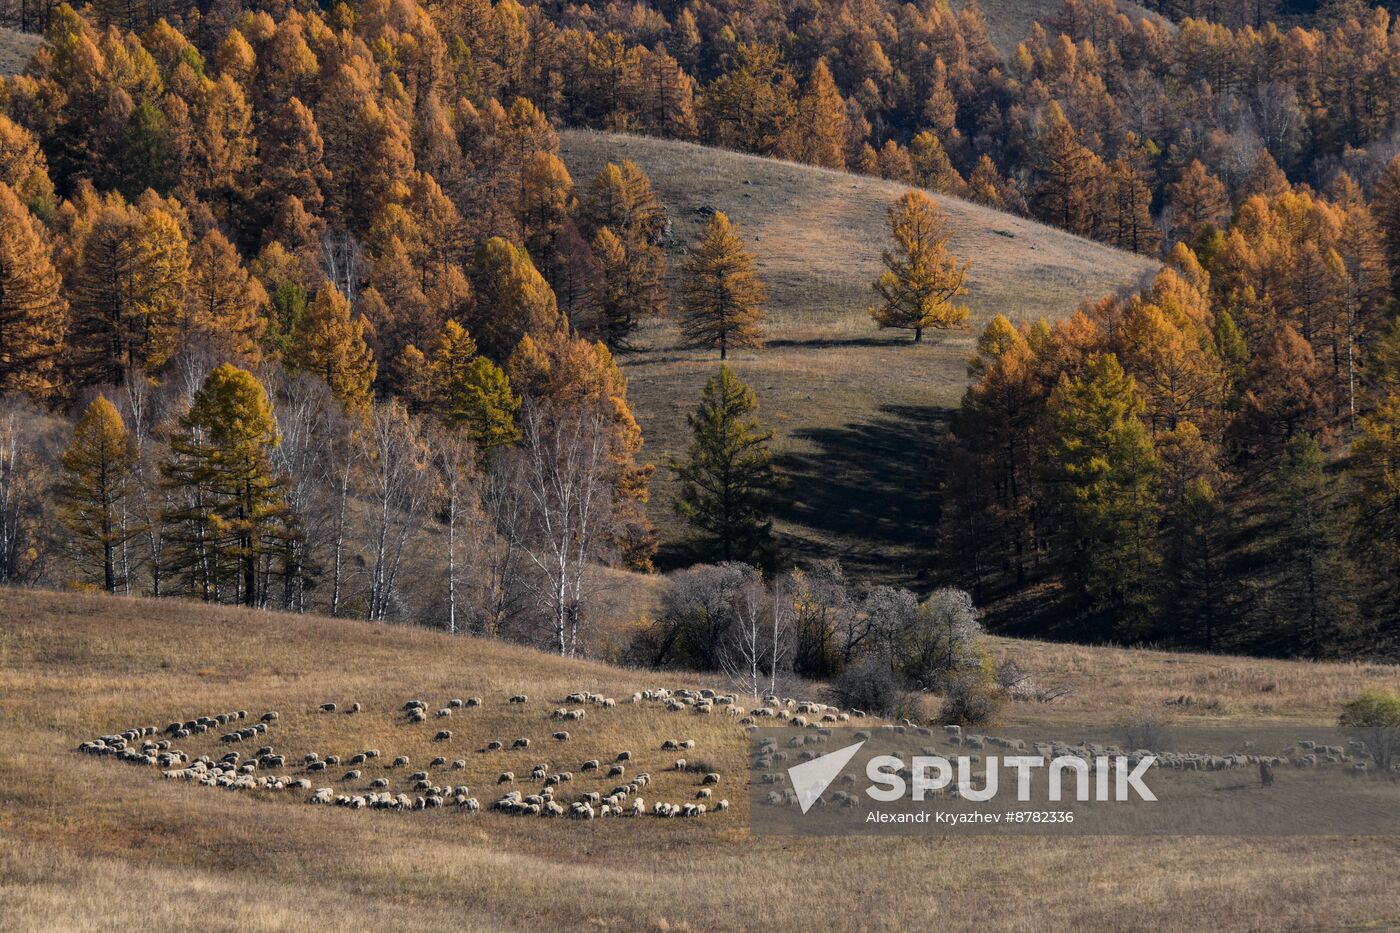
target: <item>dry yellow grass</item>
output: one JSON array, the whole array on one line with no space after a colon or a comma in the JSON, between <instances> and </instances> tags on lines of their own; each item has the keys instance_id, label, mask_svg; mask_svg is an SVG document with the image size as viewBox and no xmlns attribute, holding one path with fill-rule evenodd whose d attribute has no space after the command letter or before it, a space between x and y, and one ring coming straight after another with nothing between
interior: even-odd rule
<instances>
[{"instance_id":1,"label":"dry yellow grass","mask_svg":"<svg viewBox=\"0 0 1400 933\"><path fill-rule=\"evenodd\" d=\"M0 76L21 73L41 43L42 37L32 34L19 32L5 27L0 27Z\"/></svg>"},{"instance_id":2,"label":"dry yellow grass","mask_svg":"<svg viewBox=\"0 0 1400 933\"><path fill-rule=\"evenodd\" d=\"M748 837L741 787L725 787L737 810L696 820L557 821L452 812L388 813L305 806L294 797L231 793L161 779L156 771L76 754L78 741L116 728L227 708L278 709L277 743L290 751L305 743L323 754L376 743L384 753L430 754L436 722L410 727L382 710L415 696L434 702L466 693L488 700L479 720L453 713L463 750L485 736L531 728L547 736L546 703L580 687L623 696L638 686L688 680L554 658L511 646L417 630L152 601L0 590L0 925L8 931L142 929L281 930L445 929L773 930L1041 929L1048 923L1080 929L1312 929L1400 923L1393 878L1400 863L1400 842L1383 839L817 839ZM1080 685L1074 716L1112 722L1126 703L1185 688L1225 698L1225 716L1240 716L1253 671L1278 680L1279 714L1326 722L1334 697L1396 679L1394 669L1178 657L1178 668L1165 655L996 641L997 653L1015 653L1044 681L1062 675ZM658 779L645 799L679 799L695 778L664 774L654 762L660 737L693 737L727 774L739 772L742 746L735 726L717 719L626 707L591 713L566 754L542 747L523 757L554 760L629 748ZM313 712L320 702L358 700L369 708L357 716ZM531 695L526 711L503 704L516 691ZM474 792L487 803L496 789L473 777Z\"/></svg>"},{"instance_id":3,"label":"dry yellow grass","mask_svg":"<svg viewBox=\"0 0 1400 933\"><path fill-rule=\"evenodd\" d=\"M708 220L697 208L721 209L739 224L771 292L768 347L732 354L732 366L757 392L764 422L775 431L780 465L792 476L791 499L777 523L799 555L836 555L868 574L909 584L926 567L936 509L937 445L949 409L957 404L966 384L966 362L979 329L997 312L1018 319L1063 316L1084 301L1137 286L1155 271L1156 263L1014 216L943 197L956 253L971 260L969 328L912 345L907 334L877 330L867 315L887 238L886 209L906 190L898 184L683 143L584 131L566 131L560 153L582 187L605 161L631 158L648 173L674 221L670 253L673 283L684 253ZM632 402L646 434L645 458L659 465L682 453L688 440L683 416L695 407L703 382L718 369L717 353L678 351L675 321L660 321L643 328L640 352L622 357ZM655 479L652 515L669 541L685 533L670 511L674 486L663 468Z\"/></svg>"}]
</instances>

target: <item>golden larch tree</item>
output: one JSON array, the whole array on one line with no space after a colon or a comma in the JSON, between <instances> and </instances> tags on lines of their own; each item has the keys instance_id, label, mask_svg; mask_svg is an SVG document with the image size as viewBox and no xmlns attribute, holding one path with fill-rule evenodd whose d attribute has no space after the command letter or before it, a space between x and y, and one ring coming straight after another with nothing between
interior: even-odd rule
<instances>
[{"instance_id":1,"label":"golden larch tree","mask_svg":"<svg viewBox=\"0 0 1400 933\"><path fill-rule=\"evenodd\" d=\"M49 248L39 234L31 214L10 186L0 181L0 392L23 391L37 398L49 397L56 385L55 364L60 353L67 324L68 306L61 294L61 281L52 261Z\"/></svg>"},{"instance_id":2,"label":"golden larch tree","mask_svg":"<svg viewBox=\"0 0 1400 933\"><path fill-rule=\"evenodd\" d=\"M723 212L716 211L703 238L692 248L684 269L681 303L682 346L695 349L719 348L721 361L727 358L728 349L762 346L767 289L757 275L753 258L745 249L738 229Z\"/></svg>"},{"instance_id":3,"label":"golden larch tree","mask_svg":"<svg viewBox=\"0 0 1400 933\"><path fill-rule=\"evenodd\" d=\"M925 328L950 329L966 322L969 308L954 301L967 293L965 285L969 262L959 262L947 249L950 237L938 206L931 196L921 190L909 190L888 212L894 247L883 253L885 271L873 285L882 302L868 312L880 327L913 330L914 342L920 342Z\"/></svg>"}]
</instances>

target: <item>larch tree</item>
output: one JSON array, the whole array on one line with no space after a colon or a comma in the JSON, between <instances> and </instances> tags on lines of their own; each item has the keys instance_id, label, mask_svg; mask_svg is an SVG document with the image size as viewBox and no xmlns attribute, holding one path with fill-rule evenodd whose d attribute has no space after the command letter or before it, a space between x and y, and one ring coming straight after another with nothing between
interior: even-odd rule
<instances>
[{"instance_id":1,"label":"larch tree","mask_svg":"<svg viewBox=\"0 0 1400 933\"><path fill-rule=\"evenodd\" d=\"M330 282L325 281L292 333L288 362L296 369L319 376L329 385L337 399L350 411L365 411L371 401L377 368L365 334L366 327L363 318L352 317L349 303Z\"/></svg>"},{"instance_id":2,"label":"larch tree","mask_svg":"<svg viewBox=\"0 0 1400 933\"><path fill-rule=\"evenodd\" d=\"M193 397L190 410L181 418L161 467L164 485L174 493L177 504L163 519L170 526L169 575L186 580L188 592L209 601L225 601L260 606L267 596L266 558L281 551L280 541L287 533L287 515L281 478L272 469L270 454L280 441L276 421L265 389L253 374L227 363L213 370Z\"/></svg>"},{"instance_id":3,"label":"larch tree","mask_svg":"<svg viewBox=\"0 0 1400 933\"><path fill-rule=\"evenodd\" d=\"M910 189L888 212L893 248L882 253L885 270L873 286L882 302L868 312L879 327L912 330L914 342L920 342L925 329L950 329L966 322L969 308L954 301L966 293L965 284L969 263L960 261L948 251L950 235L935 201L925 192Z\"/></svg>"},{"instance_id":4,"label":"larch tree","mask_svg":"<svg viewBox=\"0 0 1400 933\"><path fill-rule=\"evenodd\" d=\"M691 250L684 268L681 303L682 346L695 349L719 348L721 360L725 360L730 349L762 347L764 310L768 291L757 275L753 258L745 249L738 230L723 212L716 211L704 236Z\"/></svg>"},{"instance_id":5,"label":"larch tree","mask_svg":"<svg viewBox=\"0 0 1400 933\"><path fill-rule=\"evenodd\" d=\"M214 351L216 358L238 361L251 366L259 362L266 320L262 312L271 302L260 282L247 273L232 243L216 229L210 229L190 250L190 278L186 296L188 327L191 333Z\"/></svg>"},{"instance_id":6,"label":"larch tree","mask_svg":"<svg viewBox=\"0 0 1400 933\"><path fill-rule=\"evenodd\" d=\"M500 237L492 237L482 247L477 260L476 299L471 331L485 353L497 359L506 358L523 336L564 329L554 293L537 269L526 250Z\"/></svg>"},{"instance_id":7,"label":"larch tree","mask_svg":"<svg viewBox=\"0 0 1400 933\"><path fill-rule=\"evenodd\" d=\"M1379 578L1391 578L1400 564L1400 395L1388 394L1374 410L1360 419L1361 433L1352 446L1352 458L1348 466L1354 515L1354 537L1358 546L1358 558L1366 570Z\"/></svg>"},{"instance_id":8,"label":"larch tree","mask_svg":"<svg viewBox=\"0 0 1400 933\"><path fill-rule=\"evenodd\" d=\"M10 186L0 181L0 392L23 391L38 399L51 396L57 381L56 364L60 355L67 326L68 306L61 293L61 279L52 262L49 247L41 237L30 213Z\"/></svg>"},{"instance_id":9,"label":"larch tree","mask_svg":"<svg viewBox=\"0 0 1400 933\"><path fill-rule=\"evenodd\" d=\"M631 349L630 337L642 321L660 314L665 302L665 289L661 278L665 261L659 261L660 249L638 240L627 242L620 238L608 227L598 229L592 245L592 254L599 276L597 293L594 297L598 315L597 330L604 342L614 349Z\"/></svg>"},{"instance_id":10,"label":"larch tree","mask_svg":"<svg viewBox=\"0 0 1400 933\"><path fill-rule=\"evenodd\" d=\"M1229 215L1230 203L1224 185L1198 160L1193 160L1182 172L1178 179L1168 187L1167 200L1172 213L1172 235L1174 239L1189 242L1208 224L1215 223Z\"/></svg>"},{"instance_id":11,"label":"larch tree","mask_svg":"<svg viewBox=\"0 0 1400 933\"><path fill-rule=\"evenodd\" d=\"M779 140L778 154L785 158L818 166L840 170L845 169L845 145L848 129L846 104L838 90L825 59L819 59L803 92L797 100L794 118Z\"/></svg>"},{"instance_id":12,"label":"larch tree","mask_svg":"<svg viewBox=\"0 0 1400 933\"><path fill-rule=\"evenodd\" d=\"M697 558L709 562L739 561L772 570L778 557L771 516L783 479L773 466L769 443L773 434L761 428L756 415L758 405L753 392L724 364L717 374L707 381L697 410L686 418L693 437L684 461L672 461L670 468L681 485L675 509L697 534Z\"/></svg>"},{"instance_id":13,"label":"larch tree","mask_svg":"<svg viewBox=\"0 0 1400 933\"><path fill-rule=\"evenodd\" d=\"M70 442L62 455L62 476L57 491L60 516L72 536L77 565L83 573L101 580L104 590L112 594L128 587L127 562L124 558L126 545L141 532L130 519L129 499L136 490L137 448L117 409L102 395L94 399L76 425Z\"/></svg>"}]
</instances>

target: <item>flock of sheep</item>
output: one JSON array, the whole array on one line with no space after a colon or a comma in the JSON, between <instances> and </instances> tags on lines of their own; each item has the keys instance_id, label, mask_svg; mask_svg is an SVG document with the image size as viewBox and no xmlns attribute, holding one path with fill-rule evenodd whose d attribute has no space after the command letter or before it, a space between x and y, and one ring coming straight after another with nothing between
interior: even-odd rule
<instances>
[{"instance_id":1,"label":"flock of sheep","mask_svg":"<svg viewBox=\"0 0 1400 933\"><path fill-rule=\"evenodd\" d=\"M367 791L353 792L317 785L338 769L341 784L363 782L371 763L383 756L373 747L345 758L313 752L291 757L272 743L282 714L272 709L254 718L245 709L170 723L163 728L144 726L82 742L78 751L162 769L166 778L233 790L307 791L306 803L358 809L419 810L452 807L471 813L483 808L466 784L450 782L445 775L466 770L467 760L435 756L424 769L408 775L411 792L391 790L388 776L373 777ZM649 808L640 793L652 780L647 771L628 772L635 759L631 750L621 750L605 762L588 758L577 767L580 774L617 779L609 792L566 793L575 775L541 760L526 772L500 771L497 786L529 782L538 786L508 790L489 809L513 815L589 819L625 816L692 817L729 810L729 800L714 798L722 774L678 757L670 767L679 774L702 769L692 800L675 803L655 800ZM706 715L721 711L752 730L760 719L788 720L794 726L809 726L808 717L834 723L865 715L857 711L848 713L816 703L768 697L763 706L747 712L732 696L706 689L657 689L638 691L630 697L631 704L656 704L670 711ZM568 694L545 718L552 723L582 724L590 710L613 710L619 705L615 699L586 690ZM482 697L453 698L434 710L424 700L411 699L398 709L405 723L451 722L456 712L483 707ZM206 734L226 745L244 747L257 741L256 751L229 750L223 754L190 756L175 744ZM522 736L511 741L495 740L485 743L482 752L531 749L531 738ZM315 707L321 714L359 714L364 708L357 702L344 706L330 701ZM694 739L669 739L660 744L660 752L680 752L697 748ZM389 759L381 770L397 771L411 767L407 754ZM554 743L569 743L572 733L561 729L549 734ZM451 742L453 730L439 727L434 736L435 742ZM531 700L523 693L506 698L508 705L527 706Z\"/></svg>"}]
</instances>

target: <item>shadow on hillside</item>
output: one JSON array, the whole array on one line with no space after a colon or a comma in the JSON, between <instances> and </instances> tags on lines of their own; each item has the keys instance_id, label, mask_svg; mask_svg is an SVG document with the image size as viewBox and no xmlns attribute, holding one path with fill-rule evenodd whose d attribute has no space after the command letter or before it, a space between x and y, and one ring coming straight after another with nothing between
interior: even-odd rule
<instances>
[{"instance_id":1,"label":"shadow on hillside","mask_svg":"<svg viewBox=\"0 0 1400 933\"><path fill-rule=\"evenodd\" d=\"M842 338L828 337L819 337L807 339L774 339L765 341L765 347L770 349L785 348L820 349L887 347L913 345L908 338L893 338L886 336L872 335Z\"/></svg>"},{"instance_id":2,"label":"shadow on hillside","mask_svg":"<svg viewBox=\"0 0 1400 933\"><path fill-rule=\"evenodd\" d=\"M799 541L789 541L797 561L838 555L852 572L862 577L911 585L925 577L930 566L939 511L941 472L946 459L940 455L950 411L941 407L885 405L870 419L830 428L812 428L793 435L813 445L814 450L784 454L775 460L791 480L780 518L816 533Z\"/></svg>"}]
</instances>

